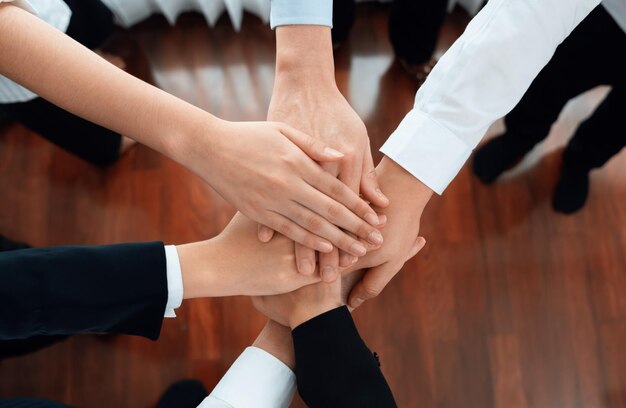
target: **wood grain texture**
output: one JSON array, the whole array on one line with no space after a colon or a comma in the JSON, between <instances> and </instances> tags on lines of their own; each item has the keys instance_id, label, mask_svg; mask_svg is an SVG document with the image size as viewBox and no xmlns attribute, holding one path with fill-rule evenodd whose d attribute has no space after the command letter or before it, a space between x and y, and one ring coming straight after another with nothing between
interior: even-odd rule
<instances>
[{"instance_id":1,"label":"wood grain texture","mask_svg":"<svg viewBox=\"0 0 626 408\"><path fill-rule=\"evenodd\" d=\"M564 112L548 140L533 151L517 168L491 187L481 185L465 166L443 197L434 197L423 216L422 232L429 242L421 254L409 263L378 299L363 306L354 315L367 344L381 355L382 367L401 407L550 408L626 407L626 171L626 158L622 154L592 176L591 196L585 209L573 216L558 216L550 209L550 197L559 172L562 148L578 122L589 113L606 92L599 88L574 101ZM9 125L0 130L0 233L37 245L90 244L161 239L168 243L181 243L215 236L235 212L218 195L183 168L145 147L137 147L109 170L97 170L53 146L18 125ZM245 298L186 301L175 319L166 321L159 342L116 336L79 336L32 355L0 362L0 397L31 395L59 400L77 407L151 407L170 382L189 377L200 378L211 389L238 355L254 338L265 322ZM251 15L245 17L243 31L238 36L225 20L210 30L199 15L184 15L174 29L155 18L131 31L148 58L156 83L165 90L230 120L263 120L273 85L274 34ZM386 32L386 8L377 6L362 6L350 40L336 55L338 85L367 124L376 151L412 106L416 85L394 61ZM453 18L443 28L441 50L463 29L463 19ZM503 125L498 122L489 133L496 134Z\"/></svg>"}]
</instances>

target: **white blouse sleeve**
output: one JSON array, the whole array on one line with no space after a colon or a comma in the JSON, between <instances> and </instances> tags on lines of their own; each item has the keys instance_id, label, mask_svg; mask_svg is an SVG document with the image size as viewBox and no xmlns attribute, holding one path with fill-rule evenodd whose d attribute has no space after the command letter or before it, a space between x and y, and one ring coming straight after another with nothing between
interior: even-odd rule
<instances>
[{"instance_id":1,"label":"white blouse sleeve","mask_svg":"<svg viewBox=\"0 0 626 408\"><path fill-rule=\"evenodd\" d=\"M26 0L0 0L0 3L11 3L16 6L28 11L31 13L36 15L37 13L36 11L30 3Z\"/></svg>"}]
</instances>

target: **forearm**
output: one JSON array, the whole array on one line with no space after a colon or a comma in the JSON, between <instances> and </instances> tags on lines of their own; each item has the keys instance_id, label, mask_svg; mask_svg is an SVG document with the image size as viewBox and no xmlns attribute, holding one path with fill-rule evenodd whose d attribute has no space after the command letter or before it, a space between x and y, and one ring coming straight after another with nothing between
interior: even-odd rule
<instances>
[{"instance_id":1,"label":"forearm","mask_svg":"<svg viewBox=\"0 0 626 408\"><path fill-rule=\"evenodd\" d=\"M195 135L210 133L212 128L218 124L218 120L205 112L166 93L118 69L67 36L51 27L36 17L16 6L0 6L0 72L61 107L77 115L141 142L178 161L182 161L189 152L185 152L186 139Z\"/></svg>"},{"instance_id":2,"label":"forearm","mask_svg":"<svg viewBox=\"0 0 626 408\"><path fill-rule=\"evenodd\" d=\"M535 77L550 59L557 47L592 9L599 4L601 0L490 0L468 26L465 32L441 58L416 96L414 109L408 114L381 150L438 193L442 193L464 164L491 124L511 110L521 98Z\"/></svg>"}]
</instances>

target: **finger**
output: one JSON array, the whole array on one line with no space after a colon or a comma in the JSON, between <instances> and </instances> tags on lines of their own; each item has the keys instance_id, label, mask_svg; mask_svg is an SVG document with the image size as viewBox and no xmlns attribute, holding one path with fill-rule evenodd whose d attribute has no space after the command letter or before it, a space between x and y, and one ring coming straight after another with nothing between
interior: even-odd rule
<instances>
[{"instance_id":1,"label":"finger","mask_svg":"<svg viewBox=\"0 0 626 408\"><path fill-rule=\"evenodd\" d=\"M315 176L309 177L305 176L305 180L314 188L309 193L310 204L318 208L321 207L323 211L329 211L328 200L324 201L324 206L315 198L319 198L319 194L313 194L318 190L334 201L334 205L333 210L339 211L338 205L341 205L349 210L362 219L366 221L373 226L377 226L379 222L376 212L362 199L344 183L318 167L317 169L310 169L315 171Z\"/></svg>"},{"instance_id":2,"label":"finger","mask_svg":"<svg viewBox=\"0 0 626 408\"><path fill-rule=\"evenodd\" d=\"M379 220L379 224L376 226L379 228L384 228L386 225L388 220L386 215L384 214L378 214Z\"/></svg>"},{"instance_id":3,"label":"finger","mask_svg":"<svg viewBox=\"0 0 626 408\"><path fill-rule=\"evenodd\" d=\"M368 148L368 153L367 153L363 163L363 169L360 184L360 191L364 198L379 207L387 207L389 204L389 199L385 196L380 187L378 181L376 170L373 164L371 153Z\"/></svg>"},{"instance_id":4,"label":"finger","mask_svg":"<svg viewBox=\"0 0 626 408\"><path fill-rule=\"evenodd\" d=\"M294 241L312 249L325 253L331 252L334 249L332 243L306 230L288 218L282 215L272 211L268 211L268 222L266 223L269 227Z\"/></svg>"},{"instance_id":5,"label":"finger","mask_svg":"<svg viewBox=\"0 0 626 408\"><path fill-rule=\"evenodd\" d=\"M259 223L258 228L258 238L261 242L265 243L270 242L274 234L274 230L265 226Z\"/></svg>"},{"instance_id":6,"label":"finger","mask_svg":"<svg viewBox=\"0 0 626 408\"><path fill-rule=\"evenodd\" d=\"M418 254L424 247L426 243L426 239L422 237L418 237L415 242L408 255L406 259L407 262L409 260Z\"/></svg>"},{"instance_id":7,"label":"finger","mask_svg":"<svg viewBox=\"0 0 626 408\"><path fill-rule=\"evenodd\" d=\"M349 305L354 308L356 308L366 301L378 296L384 288L397 273L401 268L402 265L398 265L394 263L385 263L385 264L369 269L366 273L363 278L352 290L349 297Z\"/></svg>"},{"instance_id":8,"label":"finger","mask_svg":"<svg viewBox=\"0 0 626 408\"><path fill-rule=\"evenodd\" d=\"M304 275L311 275L315 272L316 262L316 257L315 250L307 247L298 243L295 243L295 252L296 262L297 268L300 273Z\"/></svg>"},{"instance_id":9,"label":"finger","mask_svg":"<svg viewBox=\"0 0 626 408\"><path fill-rule=\"evenodd\" d=\"M351 236L326 219L312 211L308 208L295 202L295 206L288 208L286 215L294 222L311 233L328 241L338 248L347 252L354 256L364 256L367 252L366 247L356 239ZM374 229L375 233L371 236L376 237L376 233L380 235L379 240L383 237L378 230ZM332 251L321 251L327 253Z\"/></svg>"},{"instance_id":10,"label":"finger","mask_svg":"<svg viewBox=\"0 0 626 408\"><path fill-rule=\"evenodd\" d=\"M344 156L344 154L332 148L327 146L322 142L290 126L281 123L281 133L302 150L306 154L315 161L321 162L336 161L341 160Z\"/></svg>"},{"instance_id":11,"label":"finger","mask_svg":"<svg viewBox=\"0 0 626 408\"><path fill-rule=\"evenodd\" d=\"M311 186L301 194L304 194L300 197L299 204L307 208L332 224L354 234L355 236L363 239L374 245L381 246L384 239L382 234L377 228L364 221L345 207L335 202L329 197L320 197L320 193ZM380 220L376 214L376 225L378 225ZM307 229L308 225L301 225ZM309 230L317 234L317 231Z\"/></svg>"},{"instance_id":12,"label":"finger","mask_svg":"<svg viewBox=\"0 0 626 408\"><path fill-rule=\"evenodd\" d=\"M349 305L353 308L357 308L364 302L377 296L398 272L402 268L403 264L397 264L388 262L379 266L369 269L365 274L362 279L352 290L349 297ZM415 242L408 255L407 260L416 255L426 244L426 240L422 237L418 237Z\"/></svg>"},{"instance_id":13,"label":"finger","mask_svg":"<svg viewBox=\"0 0 626 408\"><path fill-rule=\"evenodd\" d=\"M331 283L337 280L339 273L338 266L339 268L339 252L336 248L332 252L324 254L320 254L319 258L320 274L322 281L327 283Z\"/></svg>"},{"instance_id":14,"label":"finger","mask_svg":"<svg viewBox=\"0 0 626 408\"><path fill-rule=\"evenodd\" d=\"M339 251L339 267L342 268L346 268L352 265L357 262L359 258L352 255L344 251Z\"/></svg>"}]
</instances>

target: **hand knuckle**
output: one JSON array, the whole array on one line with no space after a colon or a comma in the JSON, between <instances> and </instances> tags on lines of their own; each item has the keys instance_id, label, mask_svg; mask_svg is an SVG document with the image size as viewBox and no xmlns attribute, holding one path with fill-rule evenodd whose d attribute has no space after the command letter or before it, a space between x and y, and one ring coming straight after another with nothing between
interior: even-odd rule
<instances>
[{"instance_id":1,"label":"hand knuckle","mask_svg":"<svg viewBox=\"0 0 626 408\"><path fill-rule=\"evenodd\" d=\"M341 209L338 205L334 204L330 204L327 209L327 214L330 219L334 220L340 217L341 213L342 213Z\"/></svg>"},{"instance_id":2,"label":"hand knuckle","mask_svg":"<svg viewBox=\"0 0 626 408\"><path fill-rule=\"evenodd\" d=\"M278 227L278 231L283 235L288 236L291 234L292 230L292 229L291 225L287 222L281 222Z\"/></svg>"},{"instance_id":3,"label":"hand knuckle","mask_svg":"<svg viewBox=\"0 0 626 408\"><path fill-rule=\"evenodd\" d=\"M306 223L308 229L312 231L319 231L322 227L322 222L320 218L314 215L312 215L307 218Z\"/></svg>"},{"instance_id":4,"label":"hand knuckle","mask_svg":"<svg viewBox=\"0 0 626 408\"><path fill-rule=\"evenodd\" d=\"M344 191L344 185L340 183L342 182L337 182L332 184L330 188L330 192L333 197L339 197L343 196Z\"/></svg>"},{"instance_id":5,"label":"hand knuckle","mask_svg":"<svg viewBox=\"0 0 626 408\"><path fill-rule=\"evenodd\" d=\"M382 289L378 286L370 284L364 284L362 288L366 299L370 299L376 297L380 294Z\"/></svg>"}]
</instances>

